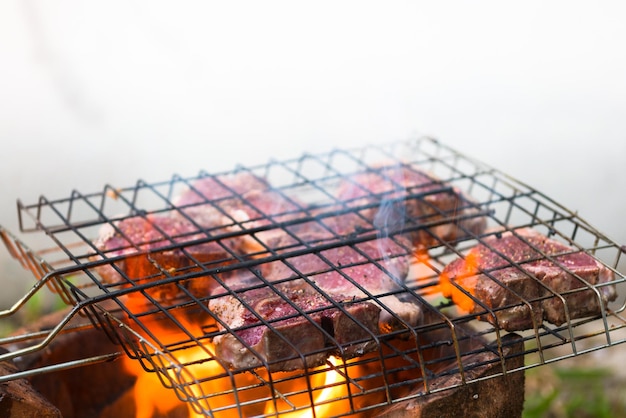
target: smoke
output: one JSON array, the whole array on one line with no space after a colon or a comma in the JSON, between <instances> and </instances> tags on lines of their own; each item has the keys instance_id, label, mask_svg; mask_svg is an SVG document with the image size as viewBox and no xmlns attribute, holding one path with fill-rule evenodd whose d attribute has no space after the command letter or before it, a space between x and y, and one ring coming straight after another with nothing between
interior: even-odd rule
<instances>
[{"instance_id":1,"label":"smoke","mask_svg":"<svg viewBox=\"0 0 626 418\"><path fill-rule=\"evenodd\" d=\"M404 232L406 215L406 206L404 200L400 199L397 197L390 197L386 196L381 202L377 212L373 220L373 225L377 232L378 238L388 238L397 234L401 234Z\"/></svg>"},{"instance_id":2,"label":"smoke","mask_svg":"<svg viewBox=\"0 0 626 418\"><path fill-rule=\"evenodd\" d=\"M380 176L384 178L380 192L383 196L377 211L373 219L373 226L376 230L377 238L377 244L380 255L385 265L393 270L398 270L392 268L395 264L394 259L402 255L399 251L400 248L397 243L397 238L401 236L405 233L407 211L406 206L406 197L405 180L403 171L400 166L396 165L392 167L386 167L383 174ZM392 279L402 286L405 277L399 276L399 271L390 271Z\"/></svg>"}]
</instances>

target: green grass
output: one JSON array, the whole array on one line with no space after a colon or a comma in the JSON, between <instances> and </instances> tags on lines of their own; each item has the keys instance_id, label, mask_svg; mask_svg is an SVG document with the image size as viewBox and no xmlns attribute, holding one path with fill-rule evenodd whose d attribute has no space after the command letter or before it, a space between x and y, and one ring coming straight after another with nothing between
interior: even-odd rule
<instances>
[{"instance_id":1,"label":"green grass","mask_svg":"<svg viewBox=\"0 0 626 418\"><path fill-rule=\"evenodd\" d=\"M522 418L609 418L626 416L626 399L623 393L624 382L619 379L612 371L604 368L566 367L554 365L536 368L527 371L526 380L526 399Z\"/></svg>"},{"instance_id":2,"label":"green grass","mask_svg":"<svg viewBox=\"0 0 626 418\"><path fill-rule=\"evenodd\" d=\"M44 315L64 308L67 306L63 301L60 296L44 287L32 295L28 301L13 314L4 318L0 318L0 338L10 335L21 327L35 322Z\"/></svg>"}]
</instances>

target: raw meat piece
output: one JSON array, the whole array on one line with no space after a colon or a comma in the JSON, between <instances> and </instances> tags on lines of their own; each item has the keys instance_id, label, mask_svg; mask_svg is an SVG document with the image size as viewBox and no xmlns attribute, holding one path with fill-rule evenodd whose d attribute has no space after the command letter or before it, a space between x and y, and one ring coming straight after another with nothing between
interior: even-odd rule
<instances>
[{"instance_id":1,"label":"raw meat piece","mask_svg":"<svg viewBox=\"0 0 626 418\"><path fill-rule=\"evenodd\" d=\"M539 325L545 320L556 325L561 325L569 319L581 318L600 314L602 306L616 299L615 285L594 286L609 283L614 280L613 272L587 253L549 238L529 228L525 228L491 236L469 251L463 259L456 260L445 267L441 275L442 290L445 296L451 297L459 305L472 313L479 314L480 318L508 331L529 329ZM487 313L480 303L495 311L495 317ZM472 299L460 290L454 284L471 294L476 300ZM562 299L557 295L562 295L567 306L567 314Z\"/></svg>"}]
</instances>

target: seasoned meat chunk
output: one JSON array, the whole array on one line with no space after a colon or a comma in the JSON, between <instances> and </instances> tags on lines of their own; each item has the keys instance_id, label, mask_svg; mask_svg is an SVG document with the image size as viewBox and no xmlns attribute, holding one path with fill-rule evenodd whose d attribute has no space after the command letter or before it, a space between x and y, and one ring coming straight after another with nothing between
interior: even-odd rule
<instances>
[{"instance_id":1,"label":"seasoned meat chunk","mask_svg":"<svg viewBox=\"0 0 626 418\"><path fill-rule=\"evenodd\" d=\"M208 302L210 308L230 332L215 338L216 349L219 356L235 367L256 367L266 363L272 364L272 370L287 370L304 367L302 360L296 353L305 355L307 367L322 364L331 353L348 358L376 349L375 336L397 329L418 325L422 315L419 303L406 297L402 284L408 272L410 244L401 236L397 238L404 246L390 238L366 241L350 245L338 243L318 252L298 251L306 248L308 240L316 242L317 233L303 234L298 240L286 234L273 242L276 254L280 256L278 260L261 264L258 278L244 276L232 277L227 281L229 291L217 289L215 297Z\"/></svg>"},{"instance_id":2,"label":"seasoned meat chunk","mask_svg":"<svg viewBox=\"0 0 626 418\"><path fill-rule=\"evenodd\" d=\"M364 218L371 220L378 229L400 229L407 232L416 247L428 247L437 246L443 243L464 239L474 234L479 234L486 228L486 218L480 214L475 204L458 189L450 185L414 166L406 164L380 166L348 177L340 184L338 192L338 201L349 207L359 208Z\"/></svg>"},{"instance_id":3,"label":"seasoned meat chunk","mask_svg":"<svg viewBox=\"0 0 626 418\"><path fill-rule=\"evenodd\" d=\"M119 261L98 267L98 272L105 283L128 286L145 284L166 277L164 272L176 274L188 273L202 263L209 267L224 265L234 262L233 254L245 251L245 239L240 237L226 238L218 240L210 239L209 234L201 231L198 226L181 216L149 216L143 217L136 216L119 221L113 226L108 224L101 231L99 238L94 244L108 258L120 257ZM175 297L182 291L174 284L162 285L146 290L150 295L160 300ZM209 291L213 284L211 279L206 276L182 284L198 296L202 297ZM214 210L217 225L224 224L227 220ZM233 227L224 227L221 231L228 232ZM205 211L202 216L206 219L209 212ZM221 233L214 229L216 235Z\"/></svg>"},{"instance_id":4,"label":"seasoned meat chunk","mask_svg":"<svg viewBox=\"0 0 626 418\"><path fill-rule=\"evenodd\" d=\"M278 217L295 209L296 205L276 191L272 190L266 181L247 172L234 175L202 178L193 183L190 188L175 199L173 209L153 214L132 216L103 226L93 245L107 258L120 257L119 261L99 267L98 272L105 283L130 285L143 284L164 278L164 271L175 275L187 273L203 265L210 269L238 261L237 256L246 257L260 250L260 235L247 234L247 229L270 222L272 216ZM159 299L178 297L182 292L179 284L184 286L197 296L204 297L209 294L214 283L210 277L201 277L181 283L157 286L146 291ZM274 232L270 230L264 238L269 240ZM100 259L99 254L91 259Z\"/></svg>"},{"instance_id":5,"label":"seasoned meat chunk","mask_svg":"<svg viewBox=\"0 0 626 418\"><path fill-rule=\"evenodd\" d=\"M227 325L228 332L214 338L217 355L234 368L258 367L265 364L272 371L285 371L317 366L324 363L330 354L335 354L348 358L364 354L377 347L372 336L378 333L378 321L380 308L371 302L354 302L351 298L337 294L323 295L301 281L245 290L236 296L228 295L212 299L210 303L211 310Z\"/></svg>"},{"instance_id":6,"label":"seasoned meat chunk","mask_svg":"<svg viewBox=\"0 0 626 418\"><path fill-rule=\"evenodd\" d=\"M302 234L296 244L292 237L286 236L274 243L277 253L286 256L281 260L263 264L261 268L265 276L272 281L280 281L304 276L314 281L315 285L327 292L340 294L356 298L375 298L381 302L381 329L394 328L393 323L401 323L396 326L403 327L402 323L412 326L419 322L422 313L418 304L401 300L398 295L402 293L404 281L407 277L410 265L410 243L401 236L371 240L349 245L338 245L318 252L306 252L298 256L297 251L306 248L307 240L315 240L315 234ZM297 254L290 257L290 253Z\"/></svg>"},{"instance_id":7,"label":"seasoned meat chunk","mask_svg":"<svg viewBox=\"0 0 626 418\"><path fill-rule=\"evenodd\" d=\"M561 325L569 319L581 318L600 314L601 310L608 302L616 299L615 285L609 283L614 280L613 272L587 253L559 242L529 228L525 228L490 236L467 253L464 258L456 260L446 266L441 275L442 292L460 306L472 313L478 314L480 318L508 331L523 330L538 326L545 320L556 325ZM486 309L494 310L494 315L489 314Z\"/></svg>"}]
</instances>

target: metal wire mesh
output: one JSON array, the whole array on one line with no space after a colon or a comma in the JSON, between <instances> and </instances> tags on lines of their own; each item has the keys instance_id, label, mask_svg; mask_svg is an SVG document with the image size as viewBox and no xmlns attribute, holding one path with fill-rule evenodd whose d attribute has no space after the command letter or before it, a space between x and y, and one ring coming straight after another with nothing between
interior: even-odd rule
<instances>
[{"instance_id":1,"label":"metal wire mesh","mask_svg":"<svg viewBox=\"0 0 626 418\"><path fill-rule=\"evenodd\" d=\"M8 250L41 280L27 299L46 283L75 308L70 315L84 314L134 358L203 415L273 416L288 412L307 411L318 416L367 415L408 399L575 356L625 342L624 249L571 211L529 187L434 140L425 139L311 155L218 173L202 172L192 178L177 176L162 182L139 181L133 186L120 188L109 185L97 193L72 192L66 199L41 198L35 204L18 204L22 232L44 232L52 244L34 253L5 231L2 236ZM445 267L480 244L488 246L492 236L530 228L571 248L571 253L589 253L613 276L600 286L574 274L581 286L562 293L553 291L543 298L558 298L565 308L566 321L558 325L539 320L530 329L517 331L524 343L523 353L513 352L506 331L493 322L475 320L479 314L466 312L441 293L440 276ZM579 318L568 315L567 299L580 292L598 301L599 311ZM427 174L418 187L406 189L387 168L396 167ZM459 289L492 319L508 307L491 308L470 292ZM357 180L364 173L393 186L379 190ZM347 298L334 293L326 283L344 281L352 287ZM602 289L616 285L619 297L607 304L602 298ZM500 372L488 377L475 373L487 364L498 364ZM524 356L526 365L510 370L507 362L512 356ZM518 305L534 309L540 301L519 295ZM374 286L362 278L368 274L387 285ZM443 196L453 196L452 206L439 204ZM20 309L21 301L4 313L5 317ZM454 383L442 384L442 378L460 376ZM567 267L539 249L540 256ZM419 212L410 212L411 202L419 202ZM248 336L260 332L262 344ZM61 323L47 339L64 329ZM271 304L272 314L260 312ZM487 229L474 227L484 220Z\"/></svg>"}]
</instances>

